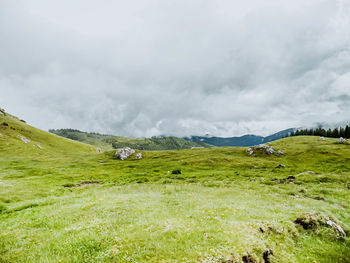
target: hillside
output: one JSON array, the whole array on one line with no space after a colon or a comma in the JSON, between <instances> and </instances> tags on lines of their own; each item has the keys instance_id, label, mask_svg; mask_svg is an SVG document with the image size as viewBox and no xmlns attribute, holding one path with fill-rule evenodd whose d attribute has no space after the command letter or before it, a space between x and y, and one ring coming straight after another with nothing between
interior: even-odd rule
<instances>
[{"instance_id":1,"label":"hillside","mask_svg":"<svg viewBox=\"0 0 350 263\"><path fill-rule=\"evenodd\" d=\"M277 150L284 150L285 154L280 156L257 153L255 157L249 156L245 148L235 147L192 149L172 151L144 151L142 161L132 157L124 161L118 160L114 157L115 150L98 154L95 147L72 141L34 128L9 115L0 116L0 257L0 262L201 262L210 262L331 263L350 263L350 206L350 145L337 143L336 138L320 141L317 137L307 136L285 138L270 143ZM336 227L328 227L325 218L345 230L346 238ZM309 223L302 226L296 223L304 214ZM18 135L25 136L31 143L24 143ZM32 145L41 144L42 150Z\"/></svg>"},{"instance_id":2,"label":"hillside","mask_svg":"<svg viewBox=\"0 0 350 263\"><path fill-rule=\"evenodd\" d=\"M53 129L48 132L67 138L88 144L93 145L100 148L104 150L110 150L124 147L128 146L135 149L144 150L168 150L189 149L193 147L211 147L205 143L201 142L194 142L188 141L184 139L175 137L163 137L141 138L129 138L117 136L83 132L78 130L70 129L61 129L53 130Z\"/></svg>"},{"instance_id":3,"label":"hillside","mask_svg":"<svg viewBox=\"0 0 350 263\"><path fill-rule=\"evenodd\" d=\"M89 145L69 140L46 132L26 124L25 121L21 120L17 117L4 112L0 112L0 153L4 156L25 156L28 158L33 158L41 156L58 156L75 155L96 153L97 152L96 148Z\"/></svg>"},{"instance_id":4,"label":"hillside","mask_svg":"<svg viewBox=\"0 0 350 263\"><path fill-rule=\"evenodd\" d=\"M273 134L265 137L261 136L253 135L246 135L238 137L226 137L204 136L193 136L186 138L187 140L195 142L200 142L215 146L221 147L226 146L236 146L241 147L257 145L258 144L271 142L285 137L293 131L295 130L294 128L290 128L290 129L283 130Z\"/></svg>"}]
</instances>

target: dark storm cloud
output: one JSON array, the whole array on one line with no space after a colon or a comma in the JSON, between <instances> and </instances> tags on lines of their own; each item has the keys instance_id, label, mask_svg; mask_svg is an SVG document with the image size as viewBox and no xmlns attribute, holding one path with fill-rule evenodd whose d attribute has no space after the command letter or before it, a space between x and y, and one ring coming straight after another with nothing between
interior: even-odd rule
<instances>
[{"instance_id":1,"label":"dark storm cloud","mask_svg":"<svg viewBox=\"0 0 350 263\"><path fill-rule=\"evenodd\" d=\"M210 134L222 136L232 136L250 132L265 134L281 129L327 121L342 121L348 119L350 86L350 9L347 1L327 1L323 0L303 1L207 1L203 0L179 1L86 1L5 1L0 1L0 105L9 111L44 129L70 127L85 130L132 136Z\"/></svg>"}]
</instances>

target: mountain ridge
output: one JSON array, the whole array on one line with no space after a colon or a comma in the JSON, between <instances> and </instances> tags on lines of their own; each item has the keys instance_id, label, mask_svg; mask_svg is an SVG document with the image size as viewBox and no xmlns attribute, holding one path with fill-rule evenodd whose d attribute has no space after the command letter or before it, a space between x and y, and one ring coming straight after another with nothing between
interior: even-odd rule
<instances>
[{"instance_id":1,"label":"mountain ridge","mask_svg":"<svg viewBox=\"0 0 350 263\"><path fill-rule=\"evenodd\" d=\"M295 130L295 128L290 128L275 133L265 137L252 134L245 135L236 137L227 137L205 136L195 136L185 137L185 139L195 142L203 142L215 146L222 147L226 146L239 147L243 147L252 146L258 144L265 143L277 140L285 137Z\"/></svg>"}]
</instances>

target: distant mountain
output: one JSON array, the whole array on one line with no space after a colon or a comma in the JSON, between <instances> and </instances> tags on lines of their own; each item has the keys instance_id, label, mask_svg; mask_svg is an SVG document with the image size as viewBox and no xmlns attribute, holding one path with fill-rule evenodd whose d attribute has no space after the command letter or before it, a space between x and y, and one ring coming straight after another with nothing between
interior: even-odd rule
<instances>
[{"instance_id":1,"label":"distant mountain","mask_svg":"<svg viewBox=\"0 0 350 263\"><path fill-rule=\"evenodd\" d=\"M100 148L103 150L110 150L125 147L127 146L135 149L142 150L166 150L187 149L201 147L212 147L204 142L195 142L175 137L162 137L140 138L130 138L111 135L107 135L96 133L90 133L77 130L73 129L58 129L56 130L49 130L49 132L57 135L63 137L95 146Z\"/></svg>"},{"instance_id":2,"label":"distant mountain","mask_svg":"<svg viewBox=\"0 0 350 263\"><path fill-rule=\"evenodd\" d=\"M200 142L220 147L225 146L239 146L241 147L257 145L258 144L270 142L276 140L283 138L290 133L295 130L294 128L290 128L265 137L253 135L246 135L238 137L225 137L227 138L221 137L199 136L193 136L185 138L187 140L194 142Z\"/></svg>"}]
</instances>

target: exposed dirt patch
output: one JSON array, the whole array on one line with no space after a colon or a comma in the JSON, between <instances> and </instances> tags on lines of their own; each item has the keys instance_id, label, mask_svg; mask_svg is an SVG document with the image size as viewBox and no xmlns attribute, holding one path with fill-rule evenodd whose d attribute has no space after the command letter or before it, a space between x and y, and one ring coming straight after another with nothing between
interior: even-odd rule
<instances>
[{"instance_id":1,"label":"exposed dirt patch","mask_svg":"<svg viewBox=\"0 0 350 263\"><path fill-rule=\"evenodd\" d=\"M82 181L84 182L80 182L79 186L80 184L80 186L91 185L96 185L101 183L97 181Z\"/></svg>"},{"instance_id":2,"label":"exposed dirt patch","mask_svg":"<svg viewBox=\"0 0 350 263\"><path fill-rule=\"evenodd\" d=\"M295 220L294 223L301 225L305 230L311 230L315 231L321 228L322 227L327 227L333 229L337 237L344 238L346 237L346 234L344 230L336 219L326 216L322 215L319 213L313 213L311 214L307 214L303 215Z\"/></svg>"},{"instance_id":3,"label":"exposed dirt patch","mask_svg":"<svg viewBox=\"0 0 350 263\"><path fill-rule=\"evenodd\" d=\"M181 170L179 169L175 169L177 170L174 170L170 173L175 174L181 174Z\"/></svg>"},{"instance_id":4,"label":"exposed dirt patch","mask_svg":"<svg viewBox=\"0 0 350 263\"><path fill-rule=\"evenodd\" d=\"M251 254L247 253L246 255L243 255L242 259L243 263L255 263L257 262L253 257Z\"/></svg>"},{"instance_id":5,"label":"exposed dirt patch","mask_svg":"<svg viewBox=\"0 0 350 263\"><path fill-rule=\"evenodd\" d=\"M272 179L272 181L277 183L280 184L289 183L293 183L296 178L295 176L289 176L289 177L281 179L277 179L277 178Z\"/></svg>"},{"instance_id":6,"label":"exposed dirt patch","mask_svg":"<svg viewBox=\"0 0 350 263\"><path fill-rule=\"evenodd\" d=\"M64 184L63 187L66 188L71 188L82 187L92 185L97 185L101 184L100 182L96 181L83 181L81 182L76 184L70 183Z\"/></svg>"},{"instance_id":7,"label":"exposed dirt patch","mask_svg":"<svg viewBox=\"0 0 350 263\"><path fill-rule=\"evenodd\" d=\"M313 199L323 201L325 201L325 198L320 196L315 196L317 197L313 197Z\"/></svg>"},{"instance_id":8,"label":"exposed dirt patch","mask_svg":"<svg viewBox=\"0 0 350 263\"><path fill-rule=\"evenodd\" d=\"M263 258L265 263L269 263L271 262L270 260L270 256L273 255L273 251L270 249L269 249L264 252L263 253Z\"/></svg>"}]
</instances>

